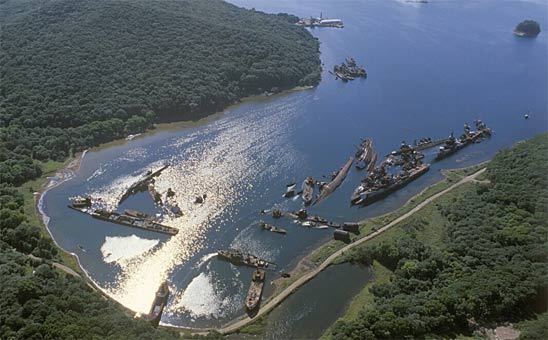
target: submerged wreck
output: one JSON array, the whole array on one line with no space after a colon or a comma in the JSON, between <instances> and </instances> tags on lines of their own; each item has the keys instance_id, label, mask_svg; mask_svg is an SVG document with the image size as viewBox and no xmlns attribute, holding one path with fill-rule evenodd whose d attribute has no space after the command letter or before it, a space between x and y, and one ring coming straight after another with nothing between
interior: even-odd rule
<instances>
[{"instance_id":1,"label":"submerged wreck","mask_svg":"<svg viewBox=\"0 0 548 340\"><path fill-rule=\"evenodd\" d=\"M314 205L319 203L325 199L335 191L342 183L348 174L349 171L354 160L351 156L349 159L343 166L336 174L332 181L328 183L323 185L320 189L320 193L314 203Z\"/></svg>"},{"instance_id":2,"label":"submerged wreck","mask_svg":"<svg viewBox=\"0 0 548 340\"><path fill-rule=\"evenodd\" d=\"M164 164L162 167L154 171L150 170L145 173L141 179L134 183L124 192L120 198L118 203L120 204L130 196L137 193L150 189L149 185L153 183L153 179L158 176L166 169L169 167L169 164ZM157 197L153 184L151 189L149 191L154 200L156 201Z\"/></svg>"},{"instance_id":3,"label":"submerged wreck","mask_svg":"<svg viewBox=\"0 0 548 340\"><path fill-rule=\"evenodd\" d=\"M241 252L240 250L234 249L229 249L225 250L219 250L217 254L220 259L227 261L235 265L242 265L252 267L263 268L267 268L270 264L275 265L274 263L260 258L254 255Z\"/></svg>"}]
</instances>

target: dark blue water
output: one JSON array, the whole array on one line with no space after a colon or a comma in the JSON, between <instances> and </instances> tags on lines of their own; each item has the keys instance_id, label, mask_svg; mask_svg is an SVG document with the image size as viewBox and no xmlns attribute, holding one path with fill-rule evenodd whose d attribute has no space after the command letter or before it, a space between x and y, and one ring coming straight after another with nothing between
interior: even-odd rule
<instances>
[{"instance_id":1,"label":"dark blue water","mask_svg":"<svg viewBox=\"0 0 548 340\"><path fill-rule=\"evenodd\" d=\"M415 4L393 1L290 1L244 0L232 2L242 6L270 12L289 12L301 16L320 15L341 18L345 23L345 29L315 29L310 32L320 40L324 70L322 83L314 89L249 101L228 109L218 120L188 128L166 131L87 154L80 170L74 178L49 191L44 200L44 209L51 218L49 227L57 242L65 249L78 255L81 263L95 281L116 299L134 310L146 312L160 283L167 278L172 292L163 323L197 327L221 325L240 315L251 272L220 261L213 255L220 248L237 247L275 261L281 270L288 270L311 249L332 236L331 230L311 230L296 226L287 219L275 222L289 231L287 237L262 231L256 226L261 217L257 212L267 208L298 209L302 202L281 199L285 184L293 179L300 181L309 175L319 178L339 168L353 152L361 137L371 137L380 156L396 148L403 139L409 142L422 137L442 138L452 131L460 133L464 122L480 118L495 130L492 139L470 146L444 161L433 164L429 173L382 201L362 209L349 207L349 196L363 175L353 169L344 184L329 198L311 211L336 221L356 220L380 214L396 208L426 186L440 179L439 169L467 166L491 158L498 150L547 130L547 40L544 31L535 40L512 36L512 29L521 19L530 18L539 21L542 29L548 28L547 7L545 1L456 1ZM86 193L103 199L101 205L114 209L134 208L152 213L162 213L146 193L133 196L118 207L115 198L145 170L161 166L166 160L172 164L157 180L158 190L174 189L185 216L177 219L162 214L165 223L180 228L180 234L172 238L146 231L100 222L66 208L67 197ZM366 66L369 78L346 83L338 82L326 72L349 55ZM193 205L194 196L208 194L205 205ZM276 272L268 272L268 281L277 277ZM523 120L523 113L531 111L531 119ZM268 286L265 294L267 298L273 287ZM308 322L305 315L297 322ZM432 150L426 156L432 158Z\"/></svg>"}]
</instances>

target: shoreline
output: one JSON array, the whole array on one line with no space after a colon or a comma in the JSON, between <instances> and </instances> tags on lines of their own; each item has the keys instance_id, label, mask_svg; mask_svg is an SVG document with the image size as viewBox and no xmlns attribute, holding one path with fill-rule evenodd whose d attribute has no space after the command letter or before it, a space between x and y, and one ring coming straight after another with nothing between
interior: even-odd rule
<instances>
[{"instance_id":1,"label":"shoreline","mask_svg":"<svg viewBox=\"0 0 548 340\"><path fill-rule=\"evenodd\" d=\"M80 169L87 153L100 151L112 147L167 131L175 131L205 125L213 122L221 118L227 111L236 107L250 102L268 100L296 92L314 89L317 86L297 86L271 95L260 94L242 98L239 102L229 105L221 111L207 114L196 120L184 120L167 123L163 123L155 124L153 128L142 133L130 140L123 138L113 140L90 148L77 153L73 156L68 158L62 166L54 170L52 176L45 176L39 180L43 180L38 189L33 193L34 203L34 213L38 220L41 227L45 230L56 247L63 254L61 260L66 261L66 259L75 260L75 263L70 262L64 264L79 273L86 284L105 297L117 304L127 314L133 318L141 314L126 307L110 295L94 281L92 277L87 270L83 267L77 254L68 251L61 247L53 235L49 227L50 218L43 208L43 203L48 191L72 179ZM206 332L213 331L213 328L202 329L171 325L164 325L160 324L159 327L168 329L193 332ZM230 323L236 320L230 320Z\"/></svg>"},{"instance_id":2,"label":"shoreline","mask_svg":"<svg viewBox=\"0 0 548 340\"><path fill-rule=\"evenodd\" d=\"M128 316L136 317L141 314L126 307L111 296L95 282L87 270L83 267L77 254L65 250L58 244L49 229L49 216L42 210L41 203L48 191L73 178L75 173L79 171L88 151L97 151L108 147L117 142L125 142L125 139L110 142L82 152L75 158L69 159L63 167L55 171L54 176L48 176L39 191L35 204L36 213L56 246L65 254L76 260L79 270L87 284L104 297L112 301L122 309ZM273 279L274 293L262 304L266 304L274 300L279 300L272 309L285 300L286 296L280 298L280 293L312 271L316 270L325 260L317 264L312 258L332 242L332 238L310 249L296 264L289 272L294 280L289 280L283 287L283 278ZM445 182L449 184L449 178L445 173L453 171L464 171L480 167L489 162L488 160L467 167L452 169L443 169L444 178L423 188L420 192L409 198L404 204L393 210L381 215L357 221L362 225L367 221L389 216L415 203L416 199L429 190ZM242 322L247 319L245 314L232 320L217 328L196 328L160 323L159 327L167 329L188 332L192 334L203 335L221 330ZM182 121L164 124L160 129L154 129L147 132L144 136L148 136L163 131L162 128L169 129L189 128L194 122ZM427 200L431 197L443 192L445 188L441 188L439 192L435 192L424 199ZM243 326L222 334L224 335L238 332ZM364 238L368 238L369 234L362 234L363 236L355 240L351 245ZM251 325L259 319L254 317L247 322ZM267 317L271 310L268 310L263 317ZM333 254L340 250L335 249ZM210 117L205 117L206 121Z\"/></svg>"},{"instance_id":3,"label":"shoreline","mask_svg":"<svg viewBox=\"0 0 548 340\"><path fill-rule=\"evenodd\" d=\"M296 86L271 95L261 94L253 95L241 98L239 101L229 105L220 111L200 114L200 118L185 120L179 120L170 122L156 123L153 128L149 129L144 132L139 134L130 140L123 138L116 139L90 148L85 151L95 152L103 150L107 148L118 146L130 142L153 136L160 133L198 127L212 123L222 118L228 111L250 102L257 102L265 100L269 100L296 92L305 91L315 89L318 85L314 86ZM61 171L64 167L58 170Z\"/></svg>"}]
</instances>

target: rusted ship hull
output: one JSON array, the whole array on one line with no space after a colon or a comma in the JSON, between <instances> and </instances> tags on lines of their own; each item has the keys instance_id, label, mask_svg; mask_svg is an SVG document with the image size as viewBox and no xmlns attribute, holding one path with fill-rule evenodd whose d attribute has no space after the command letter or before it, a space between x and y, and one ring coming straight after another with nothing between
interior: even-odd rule
<instances>
[{"instance_id":1,"label":"rusted ship hull","mask_svg":"<svg viewBox=\"0 0 548 340\"><path fill-rule=\"evenodd\" d=\"M253 273L252 280L247 294L245 304L245 308L250 312L256 310L259 306L262 295L265 279L266 274L264 270L258 269Z\"/></svg>"},{"instance_id":2,"label":"rusted ship hull","mask_svg":"<svg viewBox=\"0 0 548 340\"><path fill-rule=\"evenodd\" d=\"M142 217L134 216L125 213L121 214L117 212L113 212L101 210L82 209L69 205L68 207L72 209L89 215L94 218L105 221L121 225L138 228L161 233L171 235L176 235L179 230L175 228L167 226L154 221L148 217Z\"/></svg>"},{"instance_id":3,"label":"rusted ship hull","mask_svg":"<svg viewBox=\"0 0 548 340\"><path fill-rule=\"evenodd\" d=\"M404 187L411 182L427 172L429 169L429 165L425 164L419 168L412 172L408 177L404 179L394 183L384 188L374 191L367 191L360 193L354 192L350 202L354 205L361 205L366 206L386 197L390 194Z\"/></svg>"},{"instance_id":4,"label":"rusted ship hull","mask_svg":"<svg viewBox=\"0 0 548 340\"><path fill-rule=\"evenodd\" d=\"M349 159L343 166L332 181L324 186L314 204L318 204L325 199L335 191L342 183L348 174L354 160L351 156Z\"/></svg>"}]
</instances>

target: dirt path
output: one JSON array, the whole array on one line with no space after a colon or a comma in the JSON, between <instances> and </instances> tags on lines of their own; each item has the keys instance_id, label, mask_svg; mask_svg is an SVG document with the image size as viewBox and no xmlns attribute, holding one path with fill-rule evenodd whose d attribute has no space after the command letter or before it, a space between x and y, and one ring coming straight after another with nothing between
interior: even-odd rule
<instances>
[{"instance_id":1,"label":"dirt path","mask_svg":"<svg viewBox=\"0 0 548 340\"><path fill-rule=\"evenodd\" d=\"M485 172L486 167L464 178L446 189L428 198L406 213L374 232L342 248L331 255L315 269L299 278L276 296L263 305L257 315L252 318L247 317L217 330L222 334L228 334L232 333L254 321L261 316L266 314L301 286L313 278L334 262L334 260L345 252L377 236L406 219L436 199L459 186L466 183L475 181L475 178Z\"/></svg>"}]
</instances>

